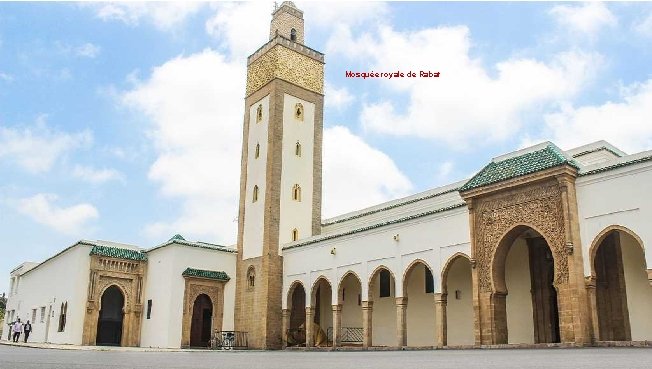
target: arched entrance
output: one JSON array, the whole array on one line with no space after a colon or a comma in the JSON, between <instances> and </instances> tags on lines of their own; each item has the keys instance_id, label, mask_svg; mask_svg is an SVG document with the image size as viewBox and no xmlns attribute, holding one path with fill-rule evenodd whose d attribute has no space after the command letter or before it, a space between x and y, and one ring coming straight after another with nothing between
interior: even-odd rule
<instances>
[{"instance_id":1,"label":"arched entrance","mask_svg":"<svg viewBox=\"0 0 652 369\"><path fill-rule=\"evenodd\" d=\"M312 338L311 343L315 346L324 346L328 345L327 331L332 330L333 325L332 302L332 290L330 282L326 278L322 277L315 282L312 288L311 299L311 306L313 309L313 314L311 324L313 326L306 329L307 334L312 334Z\"/></svg>"},{"instance_id":2,"label":"arched entrance","mask_svg":"<svg viewBox=\"0 0 652 369\"><path fill-rule=\"evenodd\" d=\"M606 341L639 341L652 339L652 289L648 280L644 251L640 238L624 227L613 226L602 232L592 247L592 270L596 288L595 305L597 320L597 340ZM636 322L633 326L630 322Z\"/></svg>"},{"instance_id":3,"label":"arched entrance","mask_svg":"<svg viewBox=\"0 0 652 369\"><path fill-rule=\"evenodd\" d=\"M473 301L472 273L470 260L466 255L459 253L450 258L443 269L442 278L442 292L446 297L446 315L447 319L446 326L446 337L447 345L474 345L474 324Z\"/></svg>"},{"instance_id":4,"label":"arched entrance","mask_svg":"<svg viewBox=\"0 0 652 369\"><path fill-rule=\"evenodd\" d=\"M99 312L97 328L96 345L121 346L122 337L124 310L124 296L119 287L112 285L105 290L101 298L101 308Z\"/></svg>"},{"instance_id":5,"label":"arched entrance","mask_svg":"<svg viewBox=\"0 0 652 369\"><path fill-rule=\"evenodd\" d=\"M288 331L286 332L287 338L287 345L292 346L305 345L306 339L305 331L306 293L303 285L299 282L295 282L290 289L288 296L288 301L287 305L290 309L289 316Z\"/></svg>"},{"instance_id":6,"label":"arched entrance","mask_svg":"<svg viewBox=\"0 0 652 369\"><path fill-rule=\"evenodd\" d=\"M213 305L211 299L205 294L200 294L194 301L191 321L190 340L190 347L208 347L211 336L213 313Z\"/></svg>"},{"instance_id":7,"label":"arched entrance","mask_svg":"<svg viewBox=\"0 0 652 369\"><path fill-rule=\"evenodd\" d=\"M557 292L554 286L554 258L545 238L535 230L526 226L517 226L506 234L496 250L493 266L493 272L495 291L496 296L504 296L504 303L497 304L496 314L500 316L505 313L505 319L497 320L497 324L505 325L507 341L502 343L551 343L560 342L559 313L557 298Z\"/></svg>"},{"instance_id":8,"label":"arched entrance","mask_svg":"<svg viewBox=\"0 0 652 369\"><path fill-rule=\"evenodd\" d=\"M397 346L397 313L395 293L395 279L391 272L385 267L379 267L372 275L369 284L369 301L373 301L372 330L371 345L376 346Z\"/></svg>"},{"instance_id":9,"label":"arched entrance","mask_svg":"<svg viewBox=\"0 0 652 369\"><path fill-rule=\"evenodd\" d=\"M357 275L352 272L348 272L341 280L339 288L339 299L341 306L341 343L344 345L353 345L362 344L363 340L363 325L361 299L361 282Z\"/></svg>"},{"instance_id":10,"label":"arched entrance","mask_svg":"<svg viewBox=\"0 0 652 369\"><path fill-rule=\"evenodd\" d=\"M435 333L436 329L435 324L434 278L431 270L423 261L417 260L410 265L407 270L404 277L403 288L404 294L407 298L406 321L407 346L436 346Z\"/></svg>"}]
</instances>

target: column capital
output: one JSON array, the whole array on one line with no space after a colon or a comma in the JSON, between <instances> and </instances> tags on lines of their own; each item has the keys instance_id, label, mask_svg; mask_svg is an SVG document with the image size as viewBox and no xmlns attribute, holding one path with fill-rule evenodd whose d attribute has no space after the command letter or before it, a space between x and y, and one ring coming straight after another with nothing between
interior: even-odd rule
<instances>
[{"instance_id":1,"label":"column capital","mask_svg":"<svg viewBox=\"0 0 652 369\"><path fill-rule=\"evenodd\" d=\"M306 314L308 314L312 315L315 309L314 307L308 306L306 307L305 308Z\"/></svg>"},{"instance_id":2,"label":"column capital","mask_svg":"<svg viewBox=\"0 0 652 369\"><path fill-rule=\"evenodd\" d=\"M363 310L372 310L373 308L373 301L362 301L361 304Z\"/></svg>"},{"instance_id":3,"label":"column capital","mask_svg":"<svg viewBox=\"0 0 652 369\"><path fill-rule=\"evenodd\" d=\"M648 280L651 286L652 286L652 269L647 269Z\"/></svg>"},{"instance_id":4,"label":"column capital","mask_svg":"<svg viewBox=\"0 0 652 369\"><path fill-rule=\"evenodd\" d=\"M444 304L444 306L447 302L447 293L435 293L434 296L434 300L436 304Z\"/></svg>"},{"instance_id":5,"label":"column capital","mask_svg":"<svg viewBox=\"0 0 652 369\"><path fill-rule=\"evenodd\" d=\"M336 304L332 305L332 311L335 312L340 312L342 309L342 305L340 304Z\"/></svg>"},{"instance_id":6,"label":"column capital","mask_svg":"<svg viewBox=\"0 0 652 369\"><path fill-rule=\"evenodd\" d=\"M585 287L588 289L595 289L597 285L595 276L586 276L585 279Z\"/></svg>"},{"instance_id":7,"label":"column capital","mask_svg":"<svg viewBox=\"0 0 652 369\"><path fill-rule=\"evenodd\" d=\"M396 297L396 305L401 305L399 306L407 305L408 301L408 297Z\"/></svg>"}]
</instances>

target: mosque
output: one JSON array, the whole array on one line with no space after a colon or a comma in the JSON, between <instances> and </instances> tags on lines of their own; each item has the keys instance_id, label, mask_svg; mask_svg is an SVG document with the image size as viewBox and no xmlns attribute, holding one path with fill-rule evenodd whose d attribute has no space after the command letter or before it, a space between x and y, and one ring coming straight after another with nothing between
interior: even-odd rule
<instances>
[{"instance_id":1,"label":"mosque","mask_svg":"<svg viewBox=\"0 0 652 369\"><path fill-rule=\"evenodd\" d=\"M629 155L603 140L565 151L549 141L495 158L469 179L329 219L321 219L324 82L324 54L304 45L303 12L287 1L273 11L269 41L248 57L237 244L231 247L188 241L178 234L159 246L146 248L110 242L82 240L40 263L24 263L12 270L6 320L32 320L34 341L77 345L112 345L171 348L208 346L226 334L250 348L279 349L290 346L429 347L559 343L589 345L601 341L652 341L652 254L644 248L652 243L652 150Z\"/></svg>"}]
</instances>

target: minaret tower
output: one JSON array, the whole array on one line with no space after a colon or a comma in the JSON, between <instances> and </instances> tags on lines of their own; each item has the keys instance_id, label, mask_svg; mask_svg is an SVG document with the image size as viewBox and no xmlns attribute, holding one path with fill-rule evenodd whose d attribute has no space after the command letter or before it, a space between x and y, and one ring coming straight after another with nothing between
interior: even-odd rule
<instances>
[{"instance_id":1,"label":"minaret tower","mask_svg":"<svg viewBox=\"0 0 652 369\"><path fill-rule=\"evenodd\" d=\"M304 46L304 28L303 13L290 1L285 1L272 12L269 41L248 58L239 207L237 279L235 320L236 330L248 332L249 347L264 349L277 349L281 347L282 329L282 289L283 271L282 246L291 241L319 234L321 225L321 172L323 105L324 54Z\"/></svg>"}]
</instances>

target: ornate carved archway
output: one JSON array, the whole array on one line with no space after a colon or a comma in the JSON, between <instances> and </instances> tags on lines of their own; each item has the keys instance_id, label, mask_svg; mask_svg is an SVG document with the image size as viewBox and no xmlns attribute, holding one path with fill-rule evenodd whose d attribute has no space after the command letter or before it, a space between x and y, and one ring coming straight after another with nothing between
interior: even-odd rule
<instances>
[{"instance_id":1,"label":"ornate carved archway","mask_svg":"<svg viewBox=\"0 0 652 369\"><path fill-rule=\"evenodd\" d=\"M182 330L181 347L184 348L190 347L191 330L192 324L193 309L195 302L199 296L203 294L207 296L212 303L212 332L220 331L222 328L224 305L224 284L230 279L225 273L188 268L182 273L185 280L185 286L183 307Z\"/></svg>"},{"instance_id":2,"label":"ornate carved archway","mask_svg":"<svg viewBox=\"0 0 652 369\"><path fill-rule=\"evenodd\" d=\"M503 279L506 253L517 234L514 230L520 227L532 228L544 237L548 244L554 260L554 285L558 293L559 318L561 342L590 343L589 318L583 279L583 262L581 254L574 181L577 172L569 166L560 166L461 193L469 206L472 247L472 255L476 344L496 344L507 343L507 331L505 305L506 290ZM574 252L575 244L579 252Z\"/></svg>"},{"instance_id":3,"label":"ornate carved archway","mask_svg":"<svg viewBox=\"0 0 652 369\"><path fill-rule=\"evenodd\" d=\"M101 299L105 291L112 286L119 288L124 297L122 335L120 345L128 347L136 347L140 345L141 322L142 312L142 295L146 270L146 256L138 251L100 246L94 246L91 251L90 272L82 340L82 345L96 345L98 319L101 306Z\"/></svg>"}]
</instances>

